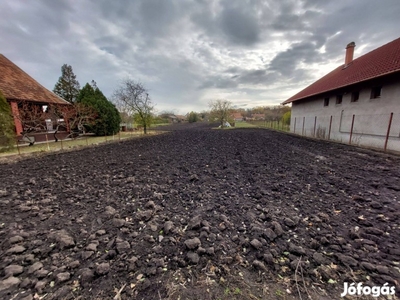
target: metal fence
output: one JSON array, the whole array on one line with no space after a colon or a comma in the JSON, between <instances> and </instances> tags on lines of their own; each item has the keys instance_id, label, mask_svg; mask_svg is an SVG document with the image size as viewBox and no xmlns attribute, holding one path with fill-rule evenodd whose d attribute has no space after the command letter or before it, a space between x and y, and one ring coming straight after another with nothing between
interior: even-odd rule
<instances>
[{"instance_id":1,"label":"metal fence","mask_svg":"<svg viewBox=\"0 0 400 300\"><path fill-rule=\"evenodd\" d=\"M290 124L285 123L281 120L247 120L246 122L255 126L260 127L273 129L282 131L286 131L286 132L290 131Z\"/></svg>"},{"instance_id":2,"label":"metal fence","mask_svg":"<svg viewBox=\"0 0 400 300\"><path fill-rule=\"evenodd\" d=\"M400 151L400 113L372 114L354 114L342 112L340 115L336 115L314 116L310 115L306 116L293 116L291 122L290 131L300 135L322 139L338 141L344 143L381 149L386 150Z\"/></svg>"},{"instance_id":3,"label":"metal fence","mask_svg":"<svg viewBox=\"0 0 400 300\"><path fill-rule=\"evenodd\" d=\"M38 139L36 135L30 135L29 138L35 138L33 145L30 145L29 139L25 140L20 136L12 138L11 143L7 142L9 140L4 136L0 135L0 154L8 155L11 154L26 154L36 152L44 152L66 150L73 148L85 146L94 145L138 137L144 135L143 130L139 131L120 132L114 135L108 136L94 136L89 134L80 136L76 138L60 138L57 143L51 139L52 133L44 133L44 138ZM153 131L149 131L149 134L157 134Z\"/></svg>"}]
</instances>

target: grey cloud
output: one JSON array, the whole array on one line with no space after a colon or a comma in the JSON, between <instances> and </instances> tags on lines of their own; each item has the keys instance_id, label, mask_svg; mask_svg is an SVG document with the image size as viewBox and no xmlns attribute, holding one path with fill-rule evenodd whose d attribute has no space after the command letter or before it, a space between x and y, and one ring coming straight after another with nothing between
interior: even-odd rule
<instances>
[{"instance_id":1,"label":"grey cloud","mask_svg":"<svg viewBox=\"0 0 400 300\"><path fill-rule=\"evenodd\" d=\"M204 32L207 38L221 45L225 46L250 47L260 42L265 32L267 31L265 26L268 22L264 21L270 17L270 11L265 1L261 0L253 0L243 1L231 0L229 1L224 0L213 2L219 5L212 5L212 1L202 1L207 4L196 8L190 16L190 19L195 26Z\"/></svg>"},{"instance_id":2,"label":"grey cloud","mask_svg":"<svg viewBox=\"0 0 400 300\"><path fill-rule=\"evenodd\" d=\"M303 6L306 8L315 8L323 6L325 3L323 1L317 0L303 0L302 3L303 1Z\"/></svg>"},{"instance_id":3,"label":"grey cloud","mask_svg":"<svg viewBox=\"0 0 400 300\"><path fill-rule=\"evenodd\" d=\"M235 44L239 44L248 46L256 43L259 41L260 29L253 15L246 14L242 11L238 9L227 8L223 10L220 19L221 27L224 33L231 42Z\"/></svg>"},{"instance_id":4,"label":"grey cloud","mask_svg":"<svg viewBox=\"0 0 400 300\"><path fill-rule=\"evenodd\" d=\"M281 76L279 73L265 69L258 69L250 70L244 69L237 67L232 67L227 69L222 73L226 73L230 75L229 77L223 75L219 76L215 76L210 80L206 81L203 85L202 88L216 87L222 89L228 89L237 86L245 84L246 85L253 85L255 86L259 85L263 85L267 86L268 84L273 83L279 80Z\"/></svg>"},{"instance_id":5,"label":"grey cloud","mask_svg":"<svg viewBox=\"0 0 400 300\"><path fill-rule=\"evenodd\" d=\"M267 70L263 69L260 69L256 70L245 71L236 79L242 84L263 85L267 85L271 82L273 82L277 81L279 76L276 74L272 72L268 72Z\"/></svg>"},{"instance_id":6,"label":"grey cloud","mask_svg":"<svg viewBox=\"0 0 400 300\"><path fill-rule=\"evenodd\" d=\"M290 48L276 55L269 65L269 70L276 71L285 76L288 77L292 76L300 62L311 63L319 61L322 59L321 54L317 52L314 44L307 42L305 43L296 43Z\"/></svg>"},{"instance_id":7,"label":"grey cloud","mask_svg":"<svg viewBox=\"0 0 400 300\"><path fill-rule=\"evenodd\" d=\"M178 16L177 14L178 12L176 7L174 1L158 0L145 0L140 3L139 12L139 16L141 20L142 24L142 30L149 33L153 38L155 34L156 35L163 35L168 32L170 25L176 20Z\"/></svg>"},{"instance_id":8,"label":"grey cloud","mask_svg":"<svg viewBox=\"0 0 400 300\"><path fill-rule=\"evenodd\" d=\"M121 40L114 36L108 35L104 36L102 36L93 40L94 44L96 44L98 48L107 52L111 54L121 56L128 50L130 45L126 42Z\"/></svg>"},{"instance_id":9,"label":"grey cloud","mask_svg":"<svg viewBox=\"0 0 400 300\"><path fill-rule=\"evenodd\" d=\"M92 6L97 8L101 14L101 17L112 20L117 24L130 22L135 15L135 12L138 11L137 1L125 0L114 1L102 0L90 0Z\"/></svg>"},{"instance_id":10,"label":"grey cloud","mask_svg":"<svg viewBox=\"0 0 400 300\"><path fill-rule=\"evenodd\" d=\"M235 88L239 85L231 78L222 76L213 76L204 80L198 88L198 89L202 90L203 89L213 88L222 89L228 89Z\"/></svg>"},{"instance_id":11,"label":"grey cloud","mask_svg":"<svg viewBox=\"0 0 400 300\"><path fill-rule=\"evenodd\" d=\"M293 71L292 74L291 78L289 78L288 85L292 84L296 84L298 85L299 83L309 81L313 79L312 72L306 69L297 69Z\"/></svg>"},{"instance_id":12,"label":"grey cloud","mask_svg":"<svg viewBox=\"0 0 400 300\"><path fill-rule=\"evenodd\" d=\"M272 17L272 22L271 24L273 29L281 31L285 31L292 30L299 31L304 30L307 20L303 18L303 14L301 14L295 10L295 3L290 1L282 1L277 4L275 13Z\"/></svg>"},{"instance_id":13,"label":"grey cloud","mask_svg":"<svg viewBox=\"0 0 400 300\"><path fill-rule=\"evenodd\" d=\"M208 62L215 61L215 57L214 56L209 49L199 46L197 46L194 52L196 56L200 59L204 60Z\"/></svg>"},{"instance_id":14,"label":"grey cloud","mask_svg":"<svg viewBox=\"0 0 400 300\"><path fill-rule=\"evenodd\" d=\"M242 69L238 67L229 67L228 69L224 70L224 73L227 73L234 74L239 72L243 70Z\"/></svg>"}]
</instances>

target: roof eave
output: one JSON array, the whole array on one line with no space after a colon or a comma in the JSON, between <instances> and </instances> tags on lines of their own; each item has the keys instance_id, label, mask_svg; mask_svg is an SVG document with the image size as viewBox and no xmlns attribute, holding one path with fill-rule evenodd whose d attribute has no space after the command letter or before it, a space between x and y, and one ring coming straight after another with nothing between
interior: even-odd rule
<instances>
[{"instance_id":1,"label":"roof eave","mask_svg":"<svg viewBox=\"0 0 400 300\"><path fill-rule=\"evenodd\" d=\"M326 90L318 92L319 93L310 94L306 96L299 98L297 98L290 100L289 99L281 103L281 105L285 105L296 101L303 100L307 99L308 98L326 93L332 91L342 88L354 85L360 83L364 82L385 76L393 74L397 72L400 72L400 69L389 72L387 72L378 76L373 77L369 78L349 84L336 87L333 89ZM301 92L300 90L299 94Z\"/></svg>"},{"instance_id":2,"label":"roof eave","mask_svg":"<svg viewBox=\"0 0 400 300\"><path fill-rule=\"evenodd\" d=\"M6 97L6 100L9 101L27 102L31 102L43 104L53 104L66 105L70 105L72 104L68 102L62 99L61 98L60 102L50 101L41 100L31 99L24 99L16 98Z\"/></svg>"}]
</instances>

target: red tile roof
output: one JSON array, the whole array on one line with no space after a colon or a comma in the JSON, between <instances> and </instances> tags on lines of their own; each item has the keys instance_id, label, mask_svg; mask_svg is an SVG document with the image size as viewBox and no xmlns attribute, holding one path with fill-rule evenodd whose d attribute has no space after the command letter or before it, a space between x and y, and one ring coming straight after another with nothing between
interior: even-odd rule
<instances>
[{"instance_id":1,"label":"red tile roof","mask_svg":"<svg viewBox=\"0 0 400 300\"><path fill-rule=\"evenodd\" d=\"M242 113L238 112L235 112L231 114L231 117L235 119L239 119L243 118Z\"/></svg>"},{"instance_id":2,"label":"red tile roof","mask_svg":"<svg viewBox=\"0 0 400 300\"><path fill-rule=\"evenodd\" d=\"M30 101L34 102L47 103L67 104L69 103L52 92L48 90L31 77L16 65L6 58L4 55L0 54L0 89L7 100Z\"/></svg>"},{"instance_id":3,"label":"red tile roof","mask_svg":"<svg viewBox=\"0 0 400 300\"><path fill-rule=\"evenodd\" d=\"M357 83L400 71L400 38L397 39L378 48L352 61L346 68L342 65L290 98L281 104L285 104L304 99L308 97L316 95L333 90L351 85Z\"/></svg>"},{"instance_id":4,"label":"red tile roof","mask_svg":"<svg viewBox=\"0 0 400 300\"><path fill-rule=\"evenodd\" d=\"M261 113L257 113L250 115L254 118L265 118L265 114Z\"/></svg>"}]
</instances>

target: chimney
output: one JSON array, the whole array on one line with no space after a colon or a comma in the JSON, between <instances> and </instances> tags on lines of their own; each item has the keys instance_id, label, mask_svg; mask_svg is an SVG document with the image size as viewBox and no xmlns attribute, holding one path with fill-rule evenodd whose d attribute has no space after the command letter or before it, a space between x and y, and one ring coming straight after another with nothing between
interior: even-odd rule
<instances>
[{"instance_id":1,"label":"chimney","mask_svg":"<svg viewBox=\"0 0 400 300\"><path fill-rule=\"evenodd\" d=\"M353 60L354 49L356 45L354 44L356 43L352 42L348 44L346 48L345 65L346 66L350 64Z\"/></svg>"}]
</instances>

